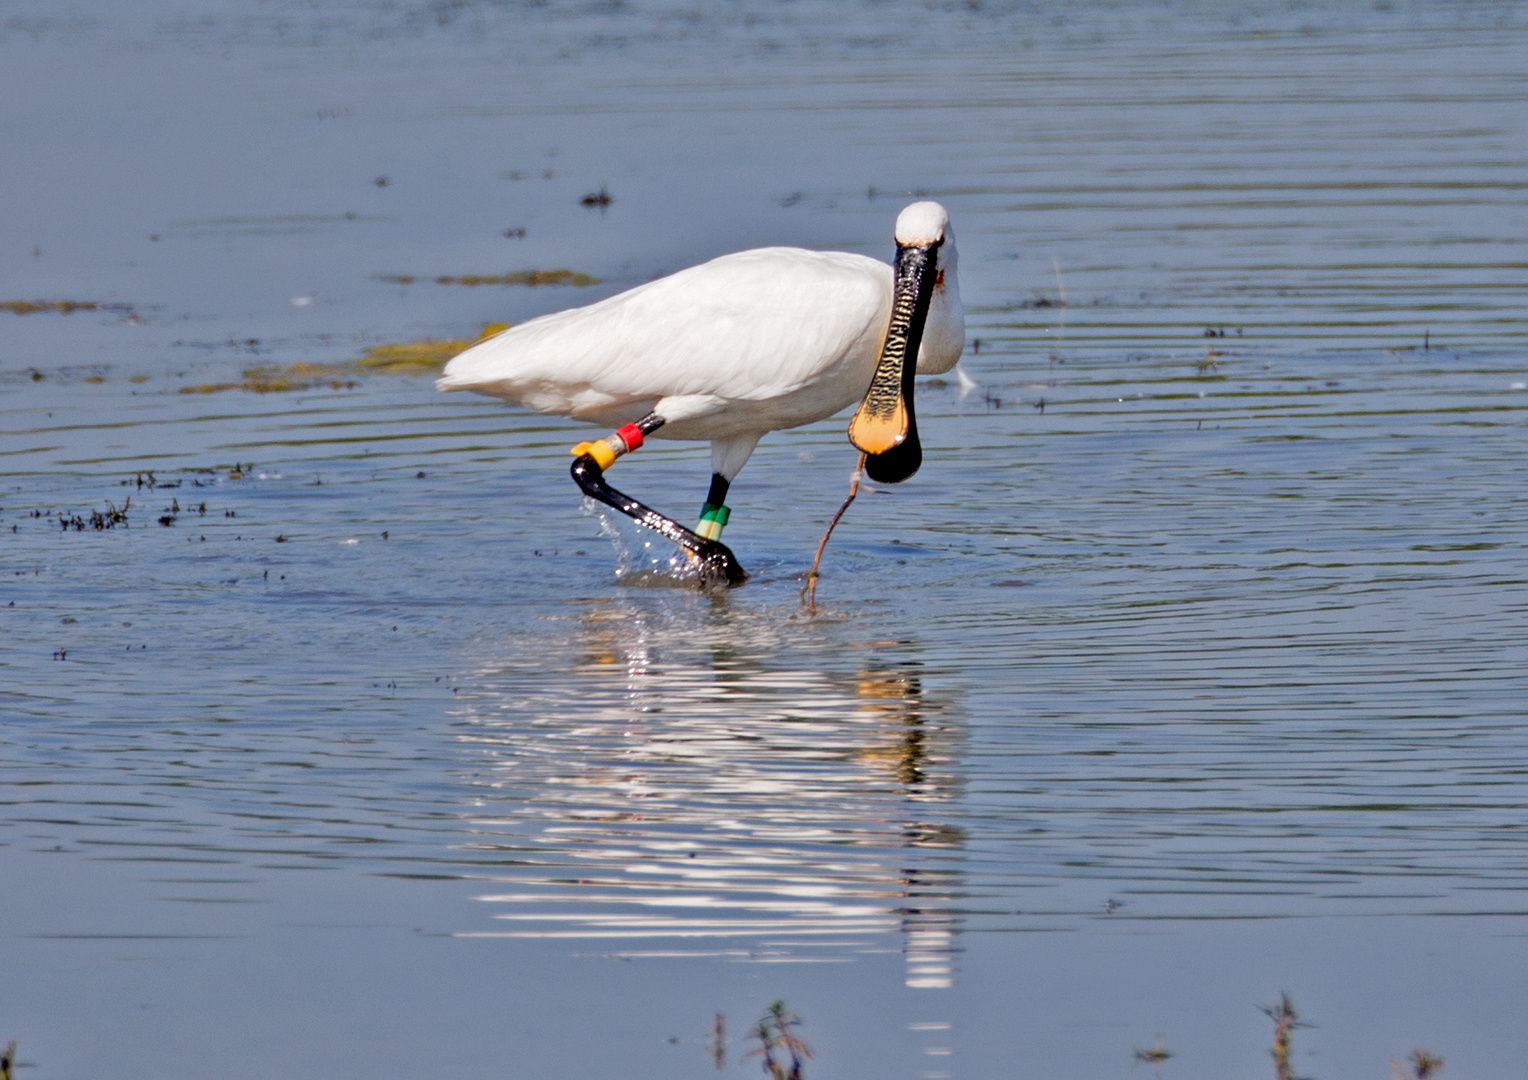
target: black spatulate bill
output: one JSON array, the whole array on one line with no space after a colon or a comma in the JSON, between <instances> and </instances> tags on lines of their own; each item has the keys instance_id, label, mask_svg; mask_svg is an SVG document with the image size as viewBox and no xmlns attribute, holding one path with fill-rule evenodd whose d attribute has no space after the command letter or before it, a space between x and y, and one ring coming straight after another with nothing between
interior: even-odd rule
<instances>
[{"instance_id":1,"label":"black spatulate bill","mask_svg":"<svg viewBox=\"0 0 1528 1080\"><path fill-rule=\"evenodd\" d=\"M915 474L921 466L922 454L915 416L913 385L915 370L914 364L908 363L903 366L902 384L902 402L907 418L907 429L903 441L891 449L879 454L867 454L865 472L870 481L882 483L899 483Z\"/></svg>"},{"instance_id":2,"label":"black spatulate bill","mask_svg":"<svg viewBox=\"0 0 1528 1080\"><path fill-rule=\"evenodd\" d=\"M913 406L916 366L924 328L938 273L937 266L939 242L917 245L899 243L895 261L892 312L882 352L871 383L849 426L850 441L866 454L866 474L873 482L898 483L912 476L921 465L922 455Z\"/></svg>"}]
</instances>

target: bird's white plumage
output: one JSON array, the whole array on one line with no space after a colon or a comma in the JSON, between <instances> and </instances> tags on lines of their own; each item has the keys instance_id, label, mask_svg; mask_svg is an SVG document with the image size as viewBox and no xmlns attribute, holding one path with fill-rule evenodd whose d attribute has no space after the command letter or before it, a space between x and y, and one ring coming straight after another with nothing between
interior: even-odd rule
<instances>
[{"instance_id":1,"label":"bird's white plumage","mask_svg":"<svg viewBox=\"0 0 1528 1080\"><path fill-rule=\"evenodd\" d=\"M587 306L536 318L477 344L449 362L437 384L441 390L470 390L613 428L655 411L667 421L656 437L713 440L713 469L731 480L764 432L814 422L844 409L863 395L873 375L891 314L893 277L891 266L865 256L776 246L724 256ZM904 211L897 228L912 214L910 235L937 222L943 244L938 257L943 276L935 291L918 360L919 373L945 372L956 363L964 342L963 316L955 280L955 252L942 206L920 202Z\"/></svg>"}]
</instances>

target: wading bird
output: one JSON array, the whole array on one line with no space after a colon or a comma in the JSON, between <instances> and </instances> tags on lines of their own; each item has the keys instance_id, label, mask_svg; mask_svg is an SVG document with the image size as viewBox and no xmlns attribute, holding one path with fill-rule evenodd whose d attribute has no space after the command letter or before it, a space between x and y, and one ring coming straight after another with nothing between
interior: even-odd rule
<instances>
[{"instance_id":1,"label":"wading bird","mask_svg":"<svg viewBox=\"0 0 1528 1080\"><path fill-rule=\"evenodd\" d=\"M850 440L867 455L865 472L873 480L895 484L915 474L922 460L913 405L913 375L945 373L957 363L964 344L963 312L957 288L955 243L944 207L928 201L907 205L896 221L894 266L860 255L773 246L726 255L590 305L537 318L476 344L449 362L436 386L445 391L468 390L617 429L603 439L575 445L572 474L584 492L672 539L700 561L703 576L736 586L748 576L719 538L731 512L724 503L731 483L765 433L822 420L859 401L849 427ZM608 487L604 472L650 437L711 441L713 476L695 531Z\"/></svg>"}]
</instances>

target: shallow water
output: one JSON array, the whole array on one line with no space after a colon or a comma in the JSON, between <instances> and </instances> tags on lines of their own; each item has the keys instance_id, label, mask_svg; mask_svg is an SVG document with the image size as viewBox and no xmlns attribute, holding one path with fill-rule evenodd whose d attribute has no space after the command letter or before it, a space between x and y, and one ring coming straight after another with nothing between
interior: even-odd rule
<instances>
[{"instance_id":1,"label":"shallow water","mask_svg":"<svg viewBox=\"0 0 1528 1080\"><path fill-rule=\"evenodd\" d=\"M715 1072L706 1032L726 1012L728 1070L747 1072L745 1028L778 996L806 1017L816 1076L1124 1075L1158 1032L1175 1051L1163 1076L1267 1075L1265 1006L1286 988L1317 1027L1296 1039L1303 1073L1363 1076L1422 1043L1464 1075L1508 1075L1523 1056L1528 560L1522 441L1528 418L1526 23L1516 5L1087 8L733 5L718 12L646 7L271 4L15 10L0 24L1 154L0 300L91 300L101 308L0 315L0 859L6 879L0 1019L35 1075L372 1075L401 1061L446 1075L699 1075ZM727 540L755 577L726 596L663 586L668 550L584 508L564 469L580 426L433 389L426 378L343 369L296 393L181 393L261 365L346 364L375 342L452 337L596 298L725 250L778 241L890 256L890 223L913 191L944 201L959 233L973 390L952 379L919 387L926 465L908 484L862 496L830 544L815 615L800 606L801 577L853 464L840 419L768 438L735 485ZM654 441L616 482L680 517L698 508L710 462L704 448ZM434 276L564 268L598 277L596 286L437 286ZM97 531L89 517L132 498L125 524Z\"/></svg>"}]
</instances>

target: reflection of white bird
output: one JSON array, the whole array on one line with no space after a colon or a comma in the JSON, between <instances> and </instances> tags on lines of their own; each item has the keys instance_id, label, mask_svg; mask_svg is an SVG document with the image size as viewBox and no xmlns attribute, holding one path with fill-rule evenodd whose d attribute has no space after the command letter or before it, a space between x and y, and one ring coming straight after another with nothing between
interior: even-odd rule
<instances>
[{"instance_id":1,"label":"reflection of white bird","mask_svg":"<svg viewBox=\"0 0 1528 1080\"><path fill-rule=\"evenodd\" d=\"M956 364L964 344L963 313L956 280L956 252L946 210L935 202L919 202L906 207L897 218L895 266L853 254L770 247L724 256L591 305L541 317L498 334L451 360L437 385L441 390L471 390L618 429L602 440L577 445L573 474L585 491L675 540L734 585L746 576L719 538L727 517L726 492L764 433L822 420L861 399L850 428L851 441L868 455L866 471L875 481L898 482L915 473L922 459L912 401L913 375L943 373ZM699 527L693 532L606 486L603 471L660 429L663 437L711 441L713 477Z\"/></svg>"}]
</instances>

